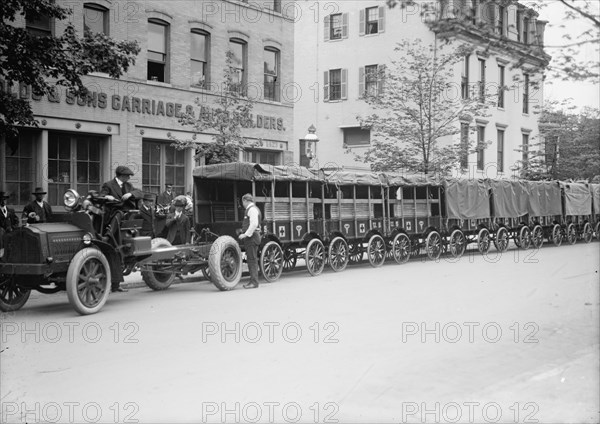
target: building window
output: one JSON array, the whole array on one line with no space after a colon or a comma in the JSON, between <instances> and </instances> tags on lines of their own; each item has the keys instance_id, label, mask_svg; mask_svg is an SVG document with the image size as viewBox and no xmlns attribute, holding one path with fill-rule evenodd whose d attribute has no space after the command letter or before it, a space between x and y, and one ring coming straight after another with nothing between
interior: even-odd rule
<instances>
[{"instance_id":1,"label":"building window","mask_svg":"<svg viewBox=\"0 0 600 424\"><path fill-rule=\"evenodd\" d=\"M360 69L359 75L363 83L363 87L359 87L362 96L363 93L369 96L377 96L379 93L379 84L378 65L369 65Z\"/></svg>"},{"instance_id":2,"label":"building window","mask_svg":"<svg viewBox=\"0 0 600 424\"><path fill-rule=\"evenodd\" d=\"M169 27L167 23L163 21L153 19L148 21L148 50L147 79L151 81L165 82L169 82L168 73L168 45Z\"/></svg>"},{"instance_id":3,"label":"building window","mask_svg":"<svg viewBox=\"0 0 600 424\"><path fill-rule=\"evenodd\" d=\"M324 76L324 95L325 101L343 100L347 99L347 69L336 69L334 70L325 71Z\"/></svg>"},{"instance_id":4,"label":"building window","mask_svg":"<svg viewBox=\"0 0 600 424\"><path fill-rule=\"evenodd\" d=\"M486 61L483 59L479 59L479 101L483 103L484 101L485 103L485 90L486 78L485 74L486 68Z\"/></svg>"},{"instance_id":5,"label":"building window","mask_svg":"<svg viewBox=\"0 0 600 424\"><path fill-rule=\"evenodd\" d=\"M159 194L166 183L173 184L174 193L179 194L184 194L185 184L185 150L179 150L167 143L147 141L144 140L142 146L142 189L146 192L150 192L155 194Z\"/></svg>"},{"instance_id":6,"label":"building window","mask_svg":"<svg viewBox=\"0 0 600 424\"><path fill-rule=\"evenodd\" d=\"M30 131L19 129L18 141L7 137L6 150L6 166L5 170L6 186L6 190L10 196L7 203L13 205L26 205L31 199L31 193L36 179L35 160L35 141L37 133Z\"/></svg>"},{"instance_id":7,"label":"building window","mask_svg":"<svg viewBox=\"0 0 600 424\"><path fill-rule=\"evenodd\" d=\"M497 32L500 36L504 36L506 35L505 26L505 20L506 8L503 6L498 6Z\"/></svg>"},{"instance_id":8,"label":"building window","mask_svg":"<svg viewBox=\"0 0 600 424\"><path fill-rule=\"evenodd\" d=\"M529 111L529 101L530 103L529 92L530 78L528 74L524 74L523 98L523 113L528 115Z\"/></svg>"},{"instance_id":9,"label":"building window","mask_svg":"<svg viewBox=\"0 0 600 424\"><path fill-rule=\"evenodd\" d=\"M497 171L500 172L504 172L504 138L505 130L503 129L497 129Z\"/></svg>"},{"instance_id":10,"label":"building window","mask_svg":"<svg viewBox=\"0 0 600 424\"><path fill-rule=\"evenodd\" d=\"M498 96L498 100L497 104L498 108L504 108L504 100L505 72L505 66L503 65L499 65L498 68L498 74L499 72L498 79L498 84L499 84L497 96Z\"/></svg>"},{"instance_id":11,"label":"building window","mask_svg":"<svg viewBox=\"0 0 600 424\"><path fill-rule=\"evenodd\" d=\"M523 133L522 136L522 155L523 169L526 169L528 164L529 158L529 134L527 133Z\"/></svg>"},{"instance_id":12,"label":"building window","mask_svg":"<svg viewBox=\"0 0 600 424\"><path fill-rule=\"evenodd\" d=\"M385 6L380 6L378 7L372 7L360 10L359 35L363 35L376 34L384 32L384 20Z\"/></svg>"},{"instance_id":13,"label":"building window","mask_svg":"<svg viewBox=\"0 0 600 424\"><path fill-rule=\"evenodd\" d=\"M48 36L52 36L52 19L48 16L44 15L40 15L31 13L26 15L26 29L29 34L40 37Z\"/></svg>"},{"instance_id":14,"label":"building window","mask_svg":"<svg viewBox=\"0 0 600 424\"><path fill-rule=\"evenodd\" d=\"M463 169L468 169L469 143L469 123L461 123L460 140L460 167Z\"/></svg>"},{"instance_id":15,"label":"building window","mask_svg":"<svg viewBox=\"0 0 600 424\"><path fill-rule=\"evenodd\" d=\"M342 14L340 13L341 14L336 14L330 15L330 28L329 35L331 40L341 39L342 37Z\"/></svg>"},{"instance_id":16,"label":"building window","mask_svg":"<svg viewBox=\"0 0 600 424\"><path fill-rule=\"evenodd\" d=\"M522 40L522 26L523 12L521 11L517 11L516 18L516 29L517 41L521 42Z\"/></svg>"},{"instance_id":17,"label":"building window","mask_svg":"<svg viewBox=\"0 0 600 424\"><path fill-rule=\"evenodd\" d=\"M280 101L279 79L280 57L280 52L276 49L268 47L264 49L264 98L267 100Z\"/></svg>"},{"instance_id":18,"label":"building window","mask_svg":"<svg viewBox=\"0 0 600 424\"><path fill-rule=\"evenodd\" d=\"M62 205L63 195L66 190L75 187L80 194L87 193L91 190L99 190L102 183L101 167L102 157L101 147L105 144L105 137L86 135L49 132L48 141L48 167L47 171L48 181L48 202L52 205Z\"/></svg>"},{"instance_id":19,"label":"building window","mask_svg":"<svg viewBox=\"0 0 600 424\"><path fill-rule=\"evenodd\" d=\"M236 92L241 95L244 94L244 88L246 85L246 74L245 70L247 61L246 44L244 41L237 39L231 39L229 43L229 48L232 53L231 64L231 69L232 87L229 87L229 91Z\"/></svg>"},{"instance_id":20,"label":"building window","mask_svg":"<svg viewBox=\"0 0 600 424\"><path fill-rule=\"evenodd\" d=\"M104 7L97 5L93 3L84 3L84 12L83 16L84 26L84 32L97 33L108 35L109 33L108 22L109 24L108 14L108 10Z\"/></svg>"},{"instance_id":21,"label":"building window","mask_svg":"<svg viewBox=\"0 0 600 424\"><path fill-rule=\"evenodd\" d=\"M280 164L280 152L272 151L253 151L251 150L244 153L244 160L247 162L272 165L276 166Z\"/></svg>"},{"instance_id":22,"label":"building window","mask_svg":"<svg viewBox=\"0 0 600 424\"><path fill-rule=\"evenodd\" d=\"M485 137L485 127L480 124L477 128L477 170L484 170L484 159Z\"/></svg>"},{"instance_id":23,"label":"building window","mask_svg":"<svg viewBox=\"0 0 600 424\"><path fill-rule=\"evenodd\" d=\"M204 88L208 87L209 82L209 58L210 38L209 34L203 31L196 30L192 30L191 35L190 53L191 67L191 85L194 86Z\"/></svg>"},{"instance_id":24,"label":"building window","mask_svg":"<svg viewBox=\"0 0 600 424\"><path fill-rule=\"evenodd\" d=\"M343 142L345 147L360 146L366 146L370 145L370 129L366 129L359 127L352 127L348 128L343 128Z\"/></svg>"},{"instance_id":25,"label":"building window","mask_svg":"<svg viewBox=\"0 0 600 424\"><path fill-rule=\"evenodd\" d=\"M528 17L524 17L523 19L522 38L522 42L525 44L529 44L529 24L530 20Z\"/></svg>"},{"instance_id":26,"label":"building window","mask_svg":"<svg viewBox=\"0 0 600 424\"><path fill-rule=\"evenodd\" d=\"M470 56L468 55L464 57L461 76L461 91L462 99L469 99L469 66Z\"/></svg>"}]
</instances>

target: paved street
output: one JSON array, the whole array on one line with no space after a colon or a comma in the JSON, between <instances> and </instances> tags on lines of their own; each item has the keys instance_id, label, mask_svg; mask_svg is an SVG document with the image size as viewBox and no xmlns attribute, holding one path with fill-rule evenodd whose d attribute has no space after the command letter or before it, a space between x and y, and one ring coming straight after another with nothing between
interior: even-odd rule
<instances>
[{"instance_id":1,"label":"paved street","mask_svg":"<svg viewBox=\"0 0 600 424\"><path fill-rule=\"evenodd\" d=\"M599 242L522 252L512 250L497 258L493 247L487 260L478 254L468 254L459 261L442 260L437 264L416 259L402 266L389 263L376 270L363 263L340 273L328 272L313 278L304 270L295 271L274 284L264 284L257 290L220 291L200 278L190 278L164 292L154 292L144 287L113 295L99 314L82 317L73 312L64 294L46 295L34 294L22 310L2 317L1 388L3 422L301 422L380 423L489 422L595 423L599 421Z\"/></svg>"}]
</instances>

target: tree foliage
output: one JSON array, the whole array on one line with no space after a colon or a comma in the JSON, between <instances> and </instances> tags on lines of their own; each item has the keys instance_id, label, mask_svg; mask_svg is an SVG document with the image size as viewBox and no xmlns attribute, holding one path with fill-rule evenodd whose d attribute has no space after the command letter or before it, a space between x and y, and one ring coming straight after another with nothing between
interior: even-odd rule
<instances>
[{"instance_id":1,"label":"tree foliage","mask_svg":"<svg viewBox=\"0 0 600 424\"><path fill-rule=\"evenodd\" d=\"M18 133L17 126L28 125L33 126L37 125L29 102L14 95L11 91L18 85L30 86L33 94L40 96L55 93L59 85L82 96L87 91L80 77L93 72L104 72L115 78L119 78L135 61L135 57L140 51L137 41L116 41L105 35L86 32L81 39L72 24L68 23L63 33L59 36L40 36L29 33L26 28L12 25L19 15L32 19L44 16L56 20L64 20L71 14L71 10L57 5L53 0L3 0L0 13L0 79L5 90L0 90L0 135L14 136Z\"/></svg>"},{"instance_id":2,"label":"tree foliage","mask_svg":"<svg viewBox=\"0 0 600 424\"><path fill-rule=\"evenodd\" d=\"M254 102L247 97L243 86L236 81L234 68L232 66L233 52L226 51L226 63L223 69L223 80L220 86L220 93L216 93L216 107L207 110L204 102L199 97L195 101L202 111L197 115L184 114L179 121L185 126L192 126L195 133L209 133L212 137L215 143L196 143L195 138L185 140L174 138L174 145L180 149L191 148L195 150L197 158L203 156L205 164L225 163L238 161L240 152L253 144L242 134L243 129L252 126L252 113Z\"/></svg>"},{"instance_id":3,"label":"tree foliage","mask_svg":"<svg viewBox=\"0 0 600 424\"><path fill-rule=\"evenodd\" d=\"M384 87L381 93L374 95L364 94L364 100L376 111L370 115L357 117L362 127L371 129L371 146L363 155L355 155L357 159L370 164L374 171L404 171L430 173L435 172L447 173L457 166L460 157L470 151L473 146L451 141L460 131L460 122L485 116L489 105L489 98L486 92L481 99L478 93L470 92L469 98L463 99L461 95L461 85L454 76L454 68L470 51L468 47L446 45L442 46L426 45L418 40L402 40L395 49L398 60L393 60L380 76L384 81ZM481 149L486 146L474 146Z\"/></svg>"}]
</instances>

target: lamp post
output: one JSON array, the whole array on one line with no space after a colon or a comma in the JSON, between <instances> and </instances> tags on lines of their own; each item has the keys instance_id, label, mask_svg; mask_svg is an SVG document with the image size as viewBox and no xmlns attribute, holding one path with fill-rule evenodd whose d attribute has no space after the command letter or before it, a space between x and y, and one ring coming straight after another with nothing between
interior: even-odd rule
<instances>
[{"instance_id":1,"label":"lamp post","mask_svg":"<svg viewBox=\"0 0 600 424\"><path fill-rule=\"evenodd\" d=\"M306 135L303 140L305 143L305 155L309 161L308 168L313 168L318 167L317 153L316 151L317 145L316 143L320 140L316 134L316 128L311 124Z\"/></svg>"}]
</instances>

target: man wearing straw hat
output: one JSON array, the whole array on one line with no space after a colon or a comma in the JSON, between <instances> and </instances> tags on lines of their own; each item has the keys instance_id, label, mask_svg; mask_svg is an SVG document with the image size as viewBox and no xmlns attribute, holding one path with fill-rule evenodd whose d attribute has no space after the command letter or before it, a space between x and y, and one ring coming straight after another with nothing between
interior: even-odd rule
<instances>
[{"instance_id":1,"label":"man wearing straw hat","mask_svg":"<svg viewBox=\"0 0 600 424\"><path fill-rule=\"evenodd\" d=\"M44 196L48 193L38 186L32 194L35 196L35 200L26 205L23 211L22 217L27 220L27 224L31 224L48 222L52 215L52 209L49 203L44 200Z\"/></svg>"}]
</instances>

